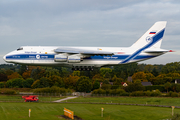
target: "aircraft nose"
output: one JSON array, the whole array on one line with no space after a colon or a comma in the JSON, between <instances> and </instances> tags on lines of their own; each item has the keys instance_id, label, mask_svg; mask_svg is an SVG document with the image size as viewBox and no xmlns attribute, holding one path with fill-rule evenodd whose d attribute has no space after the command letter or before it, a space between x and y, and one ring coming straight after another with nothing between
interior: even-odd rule
<instances>
[{"instance_id":1,"label":"aircraft nose","mask_svg":"<svg viewBox=\"0 0 180 120\"><path fill-rule=\"evenodd\" d=\"M6 61L6 55L3 57L4 61Z\"/></svg>"}]
</instances>

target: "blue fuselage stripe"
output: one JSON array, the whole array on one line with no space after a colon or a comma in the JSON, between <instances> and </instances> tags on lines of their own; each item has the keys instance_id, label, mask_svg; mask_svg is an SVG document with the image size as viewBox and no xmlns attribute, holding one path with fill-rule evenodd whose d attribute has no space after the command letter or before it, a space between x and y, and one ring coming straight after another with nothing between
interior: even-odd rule
<instances>
[{"instance_id":1,"label":"blue fuselage stripe","mask_svg":"<svg viewBox=\"0 0 180 120\"><path fill-rule=\"evenodd\" d=\"M37 60L42 59L54 59L54 55L52 54L18 54L16 55L12 55L6 56L7 61L9 59L23 60L32 60L39 59ZM36 56L38 55L38 57Z\"/></svg>"},{"instance_id":2,"label":"blue fuselage stripe","mask_svg":"<svg viewBox=\"0 0 180 120\"><path fill-rule=\"evenodd\" d=\"M54 58L55 54L15 54L17 55L12 55L6 56L6 59L9 60L54 60ZM131 55L121 55L105 56L100 56L94 55L96 56L87 57L89 58L84 58L84 60L106 60L115 61L119 60L120 61L124 60L130 56ZM149 58L156 57L156 55L139 55L135 57L134 60L146 59Z\"/></svg>"}]
</instances>

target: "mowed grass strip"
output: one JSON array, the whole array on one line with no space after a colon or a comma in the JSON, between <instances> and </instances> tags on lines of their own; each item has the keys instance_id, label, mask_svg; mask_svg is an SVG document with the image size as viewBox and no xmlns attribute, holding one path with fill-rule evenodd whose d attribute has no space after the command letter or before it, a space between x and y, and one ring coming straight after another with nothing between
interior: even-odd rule
<instances>
[{"instance_id":1,"label":"mowed grass strip","mask_svg":"<svg viewBox=\"0 0 180 120\"><path fill-rule=\"evenodd\" d=\"M24 99L21 97L26 95L0 95L0 102L24 102ZM50 102L61 99L66 98L66 96L61 97L47 96L38 96L39 100L39 102Z\"/></svg>"},{"instance_id":2,"label":"mowed grass strip","mask_svg":"<svg viewBox=\"0 0 180 120\"><path fill-rule=\"evenodd\" d=\"M24 100L23 101L22 96L16 95L0 95L0 102L13 102L14 101L19 102L23 102Z\"/></svg>"},{"instance_id":3,"label":"mowed grass strip","mask_svg":"<svg viewBox=\"0 0 180 120\"><path fill-rule=\"evenodd\" d=\"M53 120L57 120L62 119L62 120L64 119L59 116L64 114L63 113L63 109L64 107L73 111L74 111L75 115L76 115L86 120L117 120L121 119L126 120L153 120L170 119L171 117L171 108L152 107L144 106L132 106L116 105L96 104L71 104L65 103L67 104L57 103L0 103L0 119L3 120L11 120L28 119L38 120L45 119L49 120L49 119ZM104 108L104 112L103 117L101 117L101 108ZM180 109L178 109L174 108L175 113L180 113ZM31 109L31 116L29 119L28 113L29 109Z\"/></svg>"},{"instance_id":4,"label":"mowed grass strip","mask_svg":"<svg viewBox=\"0 0 180 120\"><path fill-rule=\"evenodd\" d=\"M78 98L67 100L67 102L81 102L88 103L86 102L95 103L125 103L138 104L142 104L157 105L161 105L176 106L180 106L180 98L176 98L164 97L78 97Z\"/></svg>"},{"instance_id":5,"label":"mowed grass strip","mask_svg":"<svg viewBox=\"0 0 180 120\"><path fill-rule=\"evenodd\" d=\"M180 98L161 97L160 97L78 97L78 98L67 100L67 102L76 102L93 103L120 103L137 104L142 104L157 105L161 105L176 106L180 106ZM24 102L24 101L20 95L0 95L0 102ZM50 102L61 99L68 97L66 96L61 97L45 96L39 96L39 102ZM64 102L66 102L65 100Z\"/></svg>"}]
</instances>

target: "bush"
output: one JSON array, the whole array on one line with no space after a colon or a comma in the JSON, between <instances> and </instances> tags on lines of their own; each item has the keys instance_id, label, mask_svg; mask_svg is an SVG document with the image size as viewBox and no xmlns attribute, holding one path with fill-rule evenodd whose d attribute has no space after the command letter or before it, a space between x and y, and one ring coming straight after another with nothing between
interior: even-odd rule
<instances>
[{"instance_id":1,"label":"bush","mask_svg":"<svg viewBox=\"0 0 180 120\"><path fill-rule=\"evenodd\" d=\"M128 92L141 91L142 91L144 90L144 86L140 83L138 82L134 82L136 83L129 83L127 87L124 87L125 91Z\"/></svg>"},{"instance_id":2,"label":"bush","mask_svg":"<svg viewBox=\"0 0 180 120\"><path fill-rule=\"evenodd\" d=\"M124 91L126 90L120 89L116 89L116 94L122 96L127 96L128 93L126 92Z\"/></svg>"},{"instance_id":3,"label":"bush","mask_svg":"<svg viewBox=\"0 0 180 120\"><path fill-rule=\"evenodd\" d=\"M150 91L158 89L161 93L162 92L166 91L163 85L155 85L151 86L145 86L145 91L150 90Z\"/></svg>"},{"instance_id":4,"label":"bush","mask_svg":"<svg viewBox=\"0 0 180 120\"><path fill-rule=\"evenodd\" d=\"M100 83L96 80L94 84L93 85L93 91L95 89L99 89L100 87Z\"/></svg>"},{"instance_id":5,"label":"bush","mask_svg":"<svg viewBox=\"0 0 180 120\"><path fill-rule=\"evenodd\" d=\"M176 92L180 92L180 84L177 84L176 88Z\"/></svg>"},{"instance_id":6,"label":"bush","mask_svg":"<svg viewBox=\"0 0 180 120\"><path fill-rule=\"evenodd\" d=\"M152 91L151 96L161 96L161 92L157 89L157 90Z\"/></svg>"},{"instance_id":7,"label":"bush","mask_svg":"<svg viewBox=\"0 0 180 120\"><path fill-rule=\"evenodd\" d=\"M13 90L21 92L31 92L31 88L10 88Z\"/></svg>"},{"instance_id":8,"label":"bush","mask_svg":"<svg viewBox=\"0 0 180 120\"><path fill-rule=\"evenodd\" d=\"M130 93L126 92L124 92L124 94L123 92L121 96L130 96Z\"/></svg>"},{"instance_id":9,"label":"bush","mask_svg":"<svg viewBox=\"0 0 180 120\"><path fill-rule=\"evenodd\" d=\"M172 92L171 97L178 97L178 93L174 92Z\"/></svg>"},{"instance_id":10,"label":"bush","mask_svg":"<svg viewBox=\"0 0 180 120\"><path fill-rule=\"evenodd\" d=\"M106 94L106 91L100 88L101 89L96 89L91 93L94 94Z\"/></svg>"},{"instance_id":11,"label":"bush","mask_svg":"<svg viewBox=\"0 0 180 120\"><path fill-rule=\"evenodd\" d=\"M90 93L93 86L92 87L92 83L90 79L88 78L90 77L82 76L78 79L78 80L76 84L77 84L76 87L76 91L81 92L83 92Z\"/></svg>"},{"instance_id":12,"label":"bush","mask_svg":"<svg viewBox=\"0 0 180 120\"><path fill-rule=\"evenodd\" d=\"M31 88L32 83L33 85L34 79L30 78L29 78L25 80L24 80L22 84L23 84L23 88Z\"/></svg>"},{"instance_id":13,"label":"bush","mask_svg":"<svg viewBox=\"0 0 180 120\"><path fill-rule=\"evenodd\" d=\"M58 86L54 86L50 88L49 87L45 88L38 88L34 90L33 89L33 93L60 93L61 94L72 93L72 91L68 89L62 88L56 87Z\"/></svg>"},{"instance_id":14,"label":"bush","mask_svg":"<svg viewBox=\"0 0 180 120\"><path fill-rule=\"evenodd\" d=\"M102 84L101 88L105 90L107 90L111 88L111 85L109 84Z\"/></svg>"},{"instance_id":15,"label":"bush","mask_svg":"<svg viewBox=\"0 0 180 120\"><path fill-rule=\"evenodd\" d=\"M161 94L162 93L158 90L150 91L149 90L147 91L142 92L144 91L137 91L130 93L130 96L160 96Z\"/></svg>"},{"instance_id":16,"label":"bush","mask_svg":"<svg viewBox=\"0 0 180 120\"><path fill-rule=\"evenodd\" d=\"M40 82L40 80L36 80L36 82L35 80L31 86L31 88L40 88L41 87Z\"/></svg>"},{"instance_id":17,"label":"bush","mask_svg":"<svg viewBox=\"0 0 180 120\"><path fill-rule=\"evenodd\" d=\"M22 84L24 80L25 79L20 78L17 78L9 80L6 82L6 87L11 88L22 88L23 86L23 84Z\"/></svg>"},{"instance_id":18,"label":"bush","mask_svg":"<svg viewBox=\"0 0 180 120\"><path fill-rule=\"evenodd\" d=\"M0 82L0 88L4 88L5 84L4 82Z\"/></svg>"},{"instance_id":19,"label":"bush","mask_svg":"<svg viewBox=\"0 0 180 120\"><path fill-rule=\"evenodd\" d=\"M152 93L149 89L148 91L145 91L145 95L147 96L151 96L151 92Z\"/></svg>"},{"instance_id":20,"label":"bush","mask_svg":"<svg viewBox=\"0 0 180 120\"><path fill-rule=\"evenodd\" d=\"M108 90L104 90L106 91L106 95L110 95L112 90L110 89L106 89Z\"/></svg>"},{"instance_id":21,"label":"bush","mask_svg":"<svg viewBox=\"0 0 180 120\"><path fill-rule=\"evenodd\" d=\"M6 89L0 89L0 92L1 94L14 95L16 94L16 91L15 90L4 88Z\"/></svg>"},{"instance_id":22,"label":"bush","mask_svg":"<svg viewBox=\"0 0 180 120\"><path fill-rule=\"evenodd\" d=\"M130 93L130 96L144 96L145 95L143 91L137 91Z\"/></svg>"},{"instance_id":23,"label":"bush","mask_svg":"<svg viewBox=\"0 0 180 120\"><path fill-rule=\"evenodd\" d=\"M117 89L109 90L111 89L105 90L101 89L97 89L93 91L92 94L101 94L112 95L125 96L129 96L129 93L126 92L122 89Z\"/></svg>"},{"instance_id":24,"label":"bush","mask_svg":"<svg viewBox=\"0 0 180 120\"><path fill-rule=\"evenodd\" d=\"M116 89L112 89L114 90L110 90L110 94L112 95L116 95Z\"/></svg>"},{"instance_id":25,"label":"bush","mask_svg":"<svg viewBox=\"0 0 180 120\"><path fill-rule=\"evenodd\" d=\"M178 97L178 93L170 91L166 96L171 97Z\"/></svg>"},{"instance_id":26,"label":"bush","mask_svg":"<svg viewBox=\"0 0 180 120\"><path fill-rule=\"evenodd\" d=\"M118 89L122 87L119 85L113 85L112 84L111 89Z\"/></svg>"}]
</instances>

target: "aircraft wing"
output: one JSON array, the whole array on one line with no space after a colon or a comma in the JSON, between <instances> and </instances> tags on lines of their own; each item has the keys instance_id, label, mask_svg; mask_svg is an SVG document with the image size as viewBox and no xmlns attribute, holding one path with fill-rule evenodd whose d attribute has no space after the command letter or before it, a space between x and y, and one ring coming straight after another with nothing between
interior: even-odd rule
<instances>
[{"instance_id":1,"label":"aircraft wing","mask_svg":"<svg viewBox=\"0 0 180 120\"><path fill-rule=\"evenodd\" d=\"M103 51L99 50L87 50L75 48L65 47L67 48L61 47L63 48L58 48L54 50L54 52L61 53L77 54L90 55L114 55L114 53L112 52Z\"/></svg>"}]
</instances>

